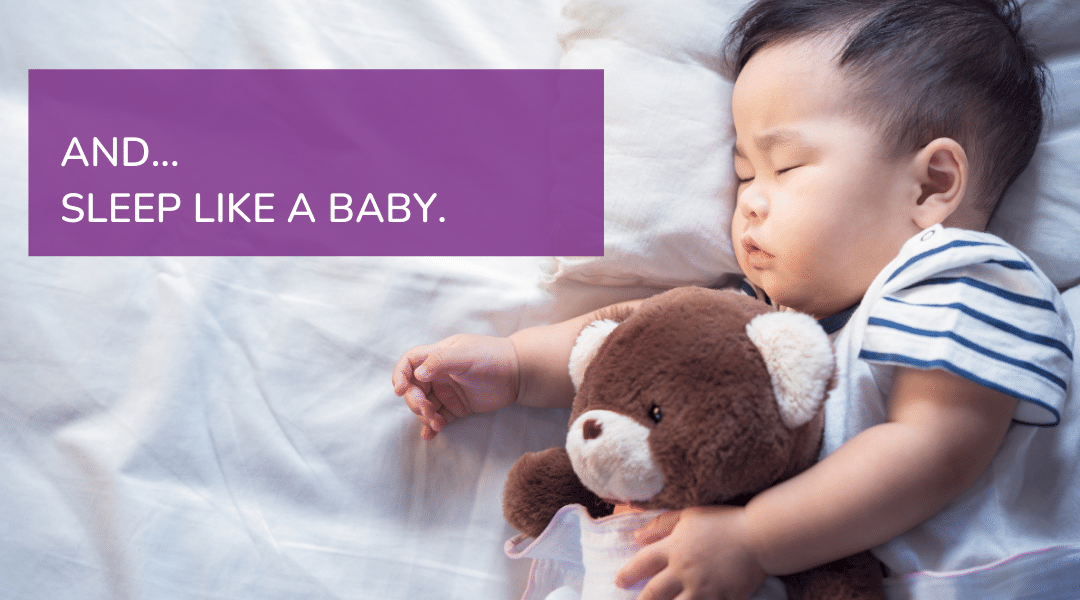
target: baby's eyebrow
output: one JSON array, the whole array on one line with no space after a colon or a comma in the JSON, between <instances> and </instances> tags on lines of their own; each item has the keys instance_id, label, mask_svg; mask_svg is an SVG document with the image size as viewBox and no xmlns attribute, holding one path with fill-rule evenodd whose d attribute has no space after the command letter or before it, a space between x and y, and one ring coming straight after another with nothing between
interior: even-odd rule
<instances>
[{"instance_id":1,"label":"baby's eyebrow","mask_svg":"<svg viewBox=\"0 0 1080 600\"><path fill-rule=\"evenodd\" d=\"M758 136L755 140L757 147L764 153L769 152L773 147L778 146L801 145L805 143L803 137L796 132L787 129L783 129Z\"/></svg>"},{"instance_id":2,"label":"baby's eyebrow","mask_svg":"<svg viewBox=\"0 0 1080 600\"><path fill-rule=\"evenodd\" d=\"M785 129L775 131L763 134L755 137L755 146L765 155L777 146L789 146L793 145L797 146L806 145L804 138L798 133L794 131ZM747 158L737 142L733 146L732 152L735 157L742 158Z\"/></svg>"}]
</instances>

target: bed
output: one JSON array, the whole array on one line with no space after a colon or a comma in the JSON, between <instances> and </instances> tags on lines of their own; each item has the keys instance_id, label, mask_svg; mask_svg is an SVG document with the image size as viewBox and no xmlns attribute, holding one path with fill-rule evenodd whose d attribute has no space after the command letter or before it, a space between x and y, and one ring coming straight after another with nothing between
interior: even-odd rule
<instances>
[{"instance_id":1,"label":"bed","mask_svg":"<svg viewBox=\"0 0 1080 600\"><path fill-rule=\"evenodd\" d=\"M121 1L111 3L7 2L0 6L0 517L0 597L19 600L460 598L469 600L517 598L522 591L529 564L507 560L502 543L514 533L501 517L500 492L507 469L521 453L555 445L565 432L567 413L515 407L458 422L430 442L421 442L419 424L390 387L390 370L405 349L459 332L502 335L678 285L713 283L736 271L725 229L732 181L726 90L717 55L722 31L742 3L690 0L671 6L639 0L412 0ZM433 69L437 68L605 68L606 102L606 244L604 257L29 257L27 251L27 69L74 68ZM990 228L1026 251L1063 291L1076 319L1080 310L1080 9L1065 1L1029 0L1024 9L1032 40L1043 48L1055 77L1055 108L1033 164L1012 189ZM919 582L896 582L890 591L902 597Z\"/></svg>"}]
</instances>

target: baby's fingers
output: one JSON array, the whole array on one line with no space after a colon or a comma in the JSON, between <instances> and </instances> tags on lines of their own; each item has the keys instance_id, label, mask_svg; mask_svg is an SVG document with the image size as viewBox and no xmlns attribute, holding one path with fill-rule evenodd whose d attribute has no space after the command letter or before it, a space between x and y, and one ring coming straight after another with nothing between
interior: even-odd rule
<instances>
[{"instance_id":1,"label":"baby's fingers","mask_svg":"<svg viewBox=\"0 0 1080 600\"><path fill-rule=\"evenodd\" d=\"M453 418L452 414L436 402L431 401L417 386L410 386L404 395L407 404L423 425L421 436L425 441L433 439Z\"/></svg>"},{"instance_id":2,"label":"baby's fingers","mask_svg":"<svg viewBox=\"0 0 1080 600\"><path fill-rule=\"evenodd\" d=\"M656 545L643 548L616 574L615 585L621 588L628 588L642 580L655 575L667 567L668 561L666 553L660 551Z\"/></svg>"},{"instance_id":3,"label":"baby's fingers","mask_svg":"<svg viewBox=\"0 0 1080 600\"><path fill-rule=\"evenodd\" d=\"M438 431L445 425L447 421L445 408L432 393L425 392L420 386L412 385L407 388L403 396L411 411L420 417L425 424L432 426Z\"/></svg>"},{"instance_id":4,"label":"baby's fingers","mask_svg":"<svg viewBox=\"0 0 1080 600\"><path fill-rule=\"evenodd\" d=\"M423 363L427 358L430 353L435 347L434 345L416 346L404 353L395 366L392 375L392 382L395 393L400 396L406 393L407 387L412 380L414 375L414 367Z\"/></svg>"},{"instance_id":5,"label":"baby's fingers","mask_svg":"<svg viewBox=\"0 0 1080 600\"><path fill-rule=\"evenodd\" d=\"M428 353L420 363L414 363L413 376L419 382L433 382L438 375L458 375L463 373L473 366L475 358L467 353L453 346L445 346L441 345Z\"/></svg>"},{"instance_id":6,"label":"baby's fingers","mask_svg":"<svg viewBox=\"0 0 1080 600\"><path fill-rule=\"evenodd\" d=\"M425 441L430 441L436 436L438 432L429 425L424 425L424 426L421 432L421 438Z\"/></svg>"},{"instance_id":7,"label":"baby's fingers","mask_svg":"<svg viewBox=\"0 0 1080 600\"><path fill-rule=\"evenodd\" d=\"M634 531L633 535L635 540L639 543L647 545L658 541L668 536L677 524L681 513L678 511L670 511L662 514L653 519L646 525Z\"/></svg>"},{"instance_id":8,"label":"baby's fingers","mask_svg":"<svg viewBox=\"0 0 1080 600\"><path fill-rule=\"evenodd\" d=\"M437 412L439 407L432 402L421 388L415 385L408 385L401 395L404 400L411 411L418 416L425 417L429 414Z\"/></svg>"},{"instance_id":9,"label":"baby's fingers","mask_svg":"<svg viewBox=\"0 0 1080 600\"><path fill-rule=\"evenodd\" d=\"M655 577L643 588L637 600L671 600L680 598L680 594L686 591L692 594L678 578L661 574ZM691 598L699 597L696 595L690 595Z\"/></svg>"}]
</instances>

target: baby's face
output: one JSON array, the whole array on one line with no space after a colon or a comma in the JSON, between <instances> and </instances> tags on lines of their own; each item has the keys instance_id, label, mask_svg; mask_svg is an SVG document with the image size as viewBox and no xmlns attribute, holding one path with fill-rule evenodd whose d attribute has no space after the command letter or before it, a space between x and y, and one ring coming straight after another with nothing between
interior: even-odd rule
<instances>
[{"instance_id":1,"label":"baby's face","mask_svg":"<svg viewBox=\"0 0 1080 600\"><path fill-rule=\"evenodd\" d=\"M740 181L732 232L736 256L745 275L776 302L821 318L838 312L858 302L875 276L898 252L905 241L920 230L911 217L910 205L917 203L921 190L909 158L888 158L878 133L852 116L849 87L832 61L836 46L826 41L798 40L761 49L749 60L735 83L732 105L736 135L734 166Z\"/></svg>"}]
</instances>

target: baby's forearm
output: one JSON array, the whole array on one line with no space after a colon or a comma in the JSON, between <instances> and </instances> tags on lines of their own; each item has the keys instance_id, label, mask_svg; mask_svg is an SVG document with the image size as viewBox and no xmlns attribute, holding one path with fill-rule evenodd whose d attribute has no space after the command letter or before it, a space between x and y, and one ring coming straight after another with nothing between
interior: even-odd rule
<instances>
[{"instance_id":1,"label":"baby's forearm","mask_svg":"<svg viewBox=\"0 0 1080 600\"><path fill-rule=\"evenodd\" d=\"M895 424L887 423L863 432L803 475L760 494L746 507L749 534L764 571L774 574L786 574L799 571L868 549L896 537L940 510L954 495L945 486L958 480L934 477L932 471L912 472L919 460L932 460L913 445L917 438L895 428Z\"/></svg>"},{"instance_id":2,"label":"baby's forearm","mask_svg":"<svg viewBox=\"0 0 1080 600\"><path fill-rule=\"evenodd\" d=\"M863 431L806 472L758 495L745 508L746 541L766 572L777 574L796 572L874 547L903 533L937 513L967 489L990 464L1010 424L1016 401L941 371L902 370L895 378L888 422Z\"/></svg>"},{"instance_id":3,"label":"baby's forearm","mask_svg":"<svg viewBox=\"0 0 1080 600\"><path fill-rule=\"evenodd\" d=\"M528 406L541 407L570 407L575 392L568 373L569 356L577 335L588 322L585 315L559 323L522 329L511 336L518 362L519 381L517 403Z\"/></svg>"},{"instance_id":4,"label":"baby's forearm","mask_svg":"<svg viewBox=\"0 0 1080 600\"><path fill-rule=\"evenodd\" d=\"M521 330L510 336L517 355L519 374L518 404L536 407L570 407L574 396L573 385L569 376L568 365L571 351L578 335L585 326L596 320L608 318L624 320L642 300L634 300L613 305L556 324L533 327Z\"/></svg>"}]
</instances>

